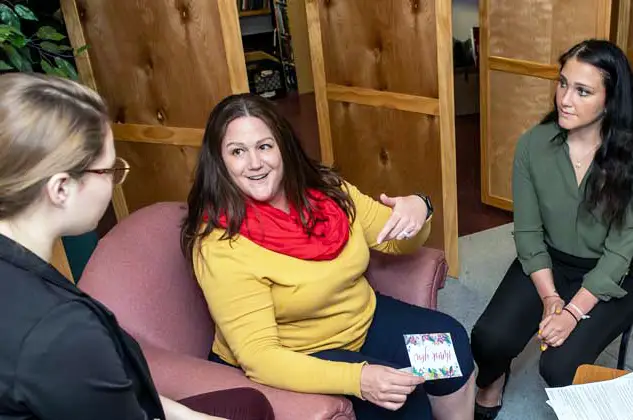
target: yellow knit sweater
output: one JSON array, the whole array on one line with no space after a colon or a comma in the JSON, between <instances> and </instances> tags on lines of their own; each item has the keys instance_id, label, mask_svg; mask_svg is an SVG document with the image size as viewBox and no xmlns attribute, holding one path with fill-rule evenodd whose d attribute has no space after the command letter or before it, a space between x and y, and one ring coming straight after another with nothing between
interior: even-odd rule
<instances>
[{"instance_id":1,"label":"yellow knit sweater","mask_svg":"<svg viewBox=\"0 0 633 420\"><path fill-rule=\"evenodd\" d=\"M347 244L337 258L329 261L308 261L272 252L239 235L233 242L219 240L224 230L216 229L202 242L201 257L196 251L195 273L216 324L216 334L212 350L228 363L239 365L251 380L283 389L311 393L360 395L360 376L362 364L326 361L310 356L310 353L331 349L359 350L363 344L374 313L376 301L375 294L364 275L368 265L370 248L389 253L406 253L416 251L426 240L430 231L430 221L415 238L402 241L389 241L378 245L375 240L391 214L391 209L361 193L354 187L348 184L349 191L357 210L357 215Z\"/></svg>"}]
</instances>

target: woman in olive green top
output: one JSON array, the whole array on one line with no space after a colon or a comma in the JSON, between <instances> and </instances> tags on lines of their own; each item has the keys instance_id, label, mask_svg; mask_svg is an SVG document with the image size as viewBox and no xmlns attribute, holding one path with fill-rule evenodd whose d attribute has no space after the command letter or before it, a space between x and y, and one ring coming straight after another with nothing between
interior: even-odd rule
<instances>
[{"instance_id":1,"label":"woman in olive green top","mask_svg":"<svg viewBox=\"0 0 633 420\"><path fill-rule=\"evenodd\" d=\"M510 267L493 297L471 332L473 354L479 368L476 419L494 419L499 412L511 362L536 334L541 344L540 374L550 386L570 385L578 365L592 362L633 320L633 292L633 281L628 273L633 255L633 215L631 207L633 188L633 77L626 57L618 47L606 41L588 40L575 46L560 57L561 67L553 111L520 138L516 148L513 173L514 235L518 257Z\"/></svg>"}]
</instances>

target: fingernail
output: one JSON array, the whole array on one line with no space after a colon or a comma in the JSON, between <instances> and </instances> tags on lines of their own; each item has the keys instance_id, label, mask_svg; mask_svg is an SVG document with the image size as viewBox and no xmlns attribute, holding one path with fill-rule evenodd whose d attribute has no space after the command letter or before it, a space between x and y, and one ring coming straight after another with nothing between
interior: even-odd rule
<instances>
[{"instance_id":1,"label":"fingernail","mask_svg":"<svg viewBox=\"0 0 633 420\"><path fill-rule=\"evenodd\" d=\"M541 335L542 331L540 329L538 332L538 335Z\"/></svg>"},{"instance_id":2,"label":"fingernail","mask_svg":"<svg viewBox=\"0 0 633 420\"><path fill-rule=\"evenodd\" d=\"M540 346L540 350L543 351L545 351L547 349L547 345L545 344L541 344Z\"/></svg>"},{"instance_id":3,"label":"fingernail","mask_svg":"<svg viewBox=\"0 0 633 420\"><path fill-rule=\"evenodd\" d=\"M560 314L561 312L561 310L560 309L556 309L556 314Z\"/></svg>"}]
</instances>

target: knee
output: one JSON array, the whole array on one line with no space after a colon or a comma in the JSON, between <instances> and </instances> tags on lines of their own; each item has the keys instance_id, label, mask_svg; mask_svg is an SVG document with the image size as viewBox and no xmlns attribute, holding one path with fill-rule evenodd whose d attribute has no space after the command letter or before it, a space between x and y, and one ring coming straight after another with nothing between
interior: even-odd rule
<instances>
[{"instance_id":1,"label":"knee","mask_svg":"<svg viewBox=\"0 0 633 420\"><path fill-rule=\"evenodd\" d=\"M498 350L498 337L494 328L480 319L475 324L471 332L471 345L473 352L476 356L477 359L480 356L491 355Z\"/></svg>"},{"instance_id":2,"label":"knee","mask_svg":"<svg viewBox=\"0 0 633 420\"><path fill-rule=\"evenodd\" d=\"M550 387L558 387L570 385L572 383L578 364L573 361L571 357L562 352L558 349L550 349L541 355L539 366L539 372L541 376Z\"/></svg>"},{"instance_id":3,"label":"knee","mask_svg":"<svg viewBox=\"0 0 633 420\"><path fill-rule=\"evenodd\" d=\"M478 361L496 358L501 355L513 354L515 350L512 342L507 339L508 335L500 334L500 330L495 325L484 321L480 318L473 327L471 334L471 345L474 357Z\"/></svg>"},{"instance_id":4,"label":"knee","mask_svg":"<svg viewBox=\"0 0 633 420\"><path fill-rule=\"evenodd\" d=\"M446 331L450 332L456 354L463 374L467 378L474 369L474 365L468 333L467 331L461 323L455 319L447 315L448 321L447 320Z\"/></svg>"},{"instance_id":5,"label":"knee","mask_svg":"<svg viewBox=\"0 0 633 420\"><path fill-rule=\"evenodd\" d=\"M240 405L245 408L245 412L244 420L274 420L274 411L269 401L263 393L253 388L244 388L239 389L240 397Z\"/></svg>"}]
</instances>

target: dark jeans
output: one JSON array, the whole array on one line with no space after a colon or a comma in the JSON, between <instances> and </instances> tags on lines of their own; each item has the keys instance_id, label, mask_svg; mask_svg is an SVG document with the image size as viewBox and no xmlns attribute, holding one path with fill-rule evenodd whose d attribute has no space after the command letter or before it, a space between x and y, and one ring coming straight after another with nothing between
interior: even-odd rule
<instances>
[{"instance_id":1,"label":"dark jeans","mask_svg":"<svg viewBox=\"0 0 633 420\"><path fill-rule=\"evenodd\" d=\"M377 307L365 343L359 352L340 350L326 350L312 355L327 360L357 363L365 361L374 364L389 366L399 369L409 367L410 363L403 336L405 334L437 333L450 332L452 337L456 354L463 376L458 378L427 381L408 396L407 401L398 411L390 411L355 397L350 397L358 420L386 419L391 420L417 420L432 419L430 403L427 395L442 396L453 393L463 387L473 372L474 366L467 333L461 324L450 316L440 312L408 304L377 293Z\"/></svg>"},{"instance_id":2,"label":"dark jeans","mask_svg":"<svg viewBox=\"0 0 633 420\"><path fill-rule=\"evenodd\" d=\"M530 278L523 271L519 261L515 260L510 267L487 307L474 326L471 336L473 355L479 368L477 386L486 388L507 371L512 361L535 335L542 317L543 307L541 300ZM627 276L620 286L629 292L624 298L607 301L600 301L590 313L591 318L580 321L562 346L548 349L542 353L540 360L540 374L550 386L565 386L571 384L578 365L593 363L600 353L629 325L633 322L633 279ZM552 269L556 290L565 302L569 302L582 286L583 276L596 265L597 260L575 257L550 248L549 252L552 259Z\"/></svg>"},{"instance_id":3,"label":"dark jeans","mask_svg":"<svg viewBox=\"0 0 633 420\"><path fill-rule=\"evenodd\" d=\"M195 411L232 420L274 420L274 412L269 402L262 393L252 388L236 388L206 393L186 398L178 402Z\"/></svg>"}]
</instances>

